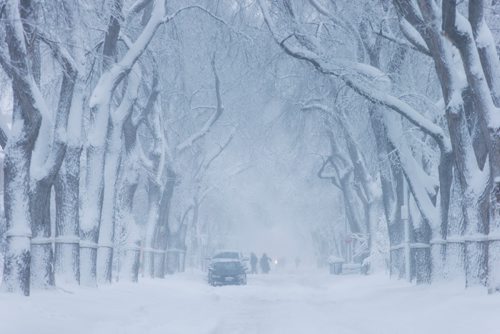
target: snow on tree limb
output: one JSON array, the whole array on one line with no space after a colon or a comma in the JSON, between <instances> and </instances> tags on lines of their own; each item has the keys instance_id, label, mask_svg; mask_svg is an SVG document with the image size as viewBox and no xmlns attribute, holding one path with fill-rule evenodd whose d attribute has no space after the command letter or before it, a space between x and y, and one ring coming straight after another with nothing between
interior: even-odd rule
<instances>
[{"instance_id":1,"label":"snow on tree limb","mask_svg":"<svg viewBox=\"0 0 500 334\"><path fill-rule=\"evenodd\" d=\"M495 106L493 99L479 55L473 35L471 24L468 20L457 12L457 5L456 0L444 0L442 5L443 7L443 29L452 39L455 45L460 52L468 82L474 92L473 97L476 104L476 107L480 109L479 116L484 121L483 125L493 131L500 128L500 109Z\"/></svg>"},{"instance_id":2,"label":"snow on tree limb","mask_svg":"<svg viewBox=\"0 0 500 334\"><path fill-rule=\"evenodd\" d=\"M390 140L397 149L397 156L416 202L422 214L429 222L434 227L439 226L440 222L440 217L438 209L432 201L428 189L430 176L426 174L419 164L415 160L408 145L405 140L400 122L394 115L384 114L384 122L386 123L387 133Z\"/></svg>"},{"instance_id":3,"label":"snow on tree limb","mask_svg":"<svg viewBox=\"0 0 500 334\"><path fill-rule=\"evenodd\" d=\"M394 36L390 36L380 32L375 32L377 35L389 41L408 48L412 49L425 55L430 56L430 54L426 47L423 49L418 47L413 43L409 44L405 41L398 38Z\"/></svg>"},{"instance_id":4,"label":"snow on tree limb","mask_svg":"<svg viewBox=\"0 0 500 334\"><path fill-rule=\"evenodd\" d=\"M406 118L410 122L429 135L435 140L443 152L451 152L451 144L449 139L442 128L431 121L403 101L385 91L382 91L376 88L379 83L361 79L366 77L366 69L370 66L363 64L362 68L359 64L331 59L327 59L309 48L308 45L303 43L304 35L299 39L295 32L288 34L278 30L274 23L267 7L266 0L259 0L259 1L265 21L276 41L287 54L298 59L304 60L312 64L316 69L322 73L336 77L340 79L349 87L362 96L374 103L380 104L398 113ZM377 72L381 72L377 69L373 68Z\"/></svg>"},{"instance_id":5,"label":"snow on tree limb","mask_svg":"<svg viewBox=\"0 0 500 334\"><path fill-rule=\"evenodd\" d=\"M154 1L152 0L136 0L128 9L125 15L126 18L125 21L129 21L133 15L137 14L144 9Z\"/></svg>"},{"instance_id":6,"label":"snow on tree limb","mask_svg":"<svg viewBox=\"0 0 500 334\"><path fill-rule=\"evenodd\" d=\"M405 37L411 44L415 49L428 56L431 55L429 50L424 40L420 34L407 20L403 18L399 22L400 28Z\"/></svg>"}]
</instances>

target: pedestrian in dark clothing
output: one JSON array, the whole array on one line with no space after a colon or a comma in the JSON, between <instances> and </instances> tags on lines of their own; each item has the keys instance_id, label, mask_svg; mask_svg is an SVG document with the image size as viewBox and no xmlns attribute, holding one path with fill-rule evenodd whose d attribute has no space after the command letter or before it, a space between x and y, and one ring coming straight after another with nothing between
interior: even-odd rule
<instances>
[{"instance_id":1,"label":"pedestrian in dark clothing","mask_svg":"<svg viewBox=\"0 0 500 334\"><path fill-rule=\"evenodd\" d=\"M270 265L271 259L266 255L268 254L264 253L261 258L260 261L261 272L265 274L269 273L270 269Z\"/></svg>"},{"instance_id":2,"label":"pedestrian in dark clothing","mask_svg":"<svg viewBox=\"0 0 500 334\"><path fill-rule=\"evenodd\" d=\"M255 253L252 252L250 258L251 270L251 274L257 274L257 269L258 259Z\"/></svg>"}]
</instances>

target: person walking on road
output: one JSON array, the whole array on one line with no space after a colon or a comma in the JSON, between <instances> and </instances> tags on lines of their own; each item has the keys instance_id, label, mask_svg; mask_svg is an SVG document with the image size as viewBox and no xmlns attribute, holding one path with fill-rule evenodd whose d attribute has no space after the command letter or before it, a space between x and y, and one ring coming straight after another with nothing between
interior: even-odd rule
<instances>
[{"instance_id":1,"label":"person walking on road","mask_svg":"<svg viewBox=\"0 0 500 334\"><path fill-rule=\"evenodd\" d=\"M266 253L264 253L261 258L260 261L261 272L265 274L269 273L270 269L270 263L271 259L268 257Z\"/></svg>"},{"instance_id":2,"label":"person walking on road","mask_svg":"<svg viewBox=\"0 0 500 334\"><path fill-rule=\"evenodd\" d=\"M258 259L255 253L252 252L250 256L251 272L251 274L257 274L257 269Z\"/></svg>"}]
</instances>

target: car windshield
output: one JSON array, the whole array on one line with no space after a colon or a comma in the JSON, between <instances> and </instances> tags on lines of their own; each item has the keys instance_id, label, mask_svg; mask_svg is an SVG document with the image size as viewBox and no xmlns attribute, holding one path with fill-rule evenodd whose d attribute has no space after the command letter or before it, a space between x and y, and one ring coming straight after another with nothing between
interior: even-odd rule
<instances>
[{"instance_id":1,"label":"car windshield","mask_svg":"<svg viewBox=\"0 0 500 334\"><path fill-rule=\"evenodd\" d=\"M239 255L238 252L220 252L213 256L213 258L217 258L216 259L220 258L235 259L239 259Z\"/></svg>"},{"instance_id":2,"label":"car windshield","mask_svg":"<svg viewBox=\"0 0 500 334\"><path fill-rule=\"evenodd\" d=\"M241 266L239 262L235 262L231 261L232 262L217 262L214 264L214 268L215 270L224 271L237 271L241 269Z\"/></svg>"}]
</instances>

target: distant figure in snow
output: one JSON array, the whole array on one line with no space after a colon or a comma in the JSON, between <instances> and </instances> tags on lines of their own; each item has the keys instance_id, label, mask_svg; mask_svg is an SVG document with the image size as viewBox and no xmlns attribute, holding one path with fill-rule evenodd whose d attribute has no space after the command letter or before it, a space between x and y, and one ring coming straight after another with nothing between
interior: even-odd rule
<instances>
[{"instance_id":1,"label":"distant figure in snow","mask_svg":"<svg viewBox=\"0 0 500 334\"><path fill-rule=\"evenodd\" d=\"M270 265L271 259L266 255L268 254L264 253L261 258L260 261L261 272L265 274L269 273L270 269Z\"/></svg>"},{"instance_id":2,"label":"distant figure in snow","mask_svg":"<svg viewBox=\"0 0 500 334\"><path fill-rule=\"evenodd\" d=\"M257 274L257 269L258 259L255 253L252 252L250 258L251 270L251 274Z\"/></svg>"},{"instance_id":3,"label":"distant figure in snow","mask_svg":"<svg viewBox=\"0 0 500 334\"><path fill-rule=\"evenodd\" d=\"M300 265L301 261L300 257L296 257L295 260L295 265L296 269L298 269Z\"/></svg>"}]
</instances>

